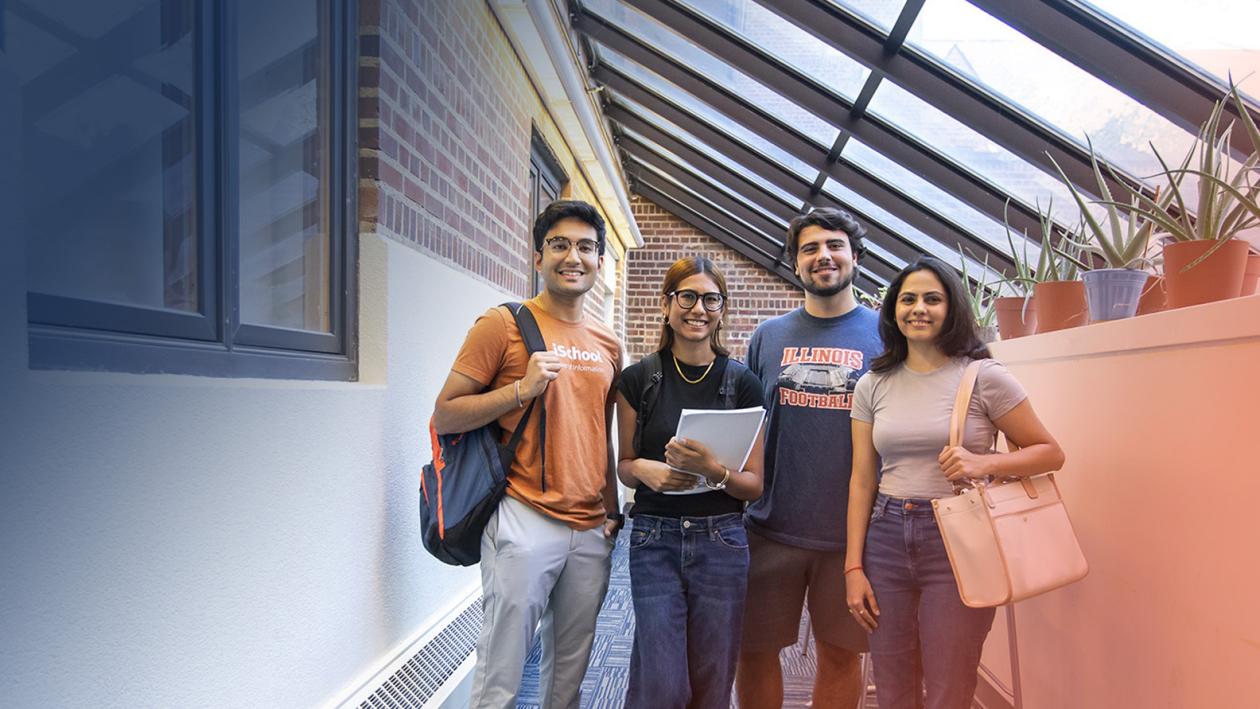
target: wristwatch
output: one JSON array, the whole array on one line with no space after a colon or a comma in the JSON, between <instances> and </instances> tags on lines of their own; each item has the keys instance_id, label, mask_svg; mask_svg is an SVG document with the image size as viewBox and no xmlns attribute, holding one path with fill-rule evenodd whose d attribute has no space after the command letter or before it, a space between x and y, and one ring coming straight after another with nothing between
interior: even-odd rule
<instances>
[{"instance_id":1,"label":"wristwatch","mask_svg":"<svg viewBox=\"0 0 1260 709\"><path fill-rule=\"evenodd\" d=\"M613 513L606 513L606 518L617 523L617 525L614 531L619 531L625 526L625 514L618 512Z\"/></svg>"}]
</instances>

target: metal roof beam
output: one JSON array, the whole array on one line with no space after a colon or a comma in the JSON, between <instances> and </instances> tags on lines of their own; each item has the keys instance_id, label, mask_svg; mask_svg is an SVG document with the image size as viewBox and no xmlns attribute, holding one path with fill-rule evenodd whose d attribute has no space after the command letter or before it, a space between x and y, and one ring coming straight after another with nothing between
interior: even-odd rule
<instances>
[{"instance_id":1,"label":"metal roof beam","mask_svg":"<svg viewBox=\"0 0 1260 709\"><path fill-rule=\"evenodd\" d=\"M1048 156L1058 161L1070 179L1081 189L1091 190L1096 182L1087 151L1070 137L1020 108L1000 98L927 55L913 48L903 47L894 55L885 54L884 47L887 39L881 31L855 15L831 4L814 0L776 0L764 5L793 24L870 68L879 70L904 88L1023 159L1051 175L1058 174ZM1108 176L1109 190L1122 195L1123 186ZM1116 168L1117 174L1134 187L1141 183Z\"/></svg>"},{"instance_id":2,"label":"metal roof beam","mask_svg":"<svg viewBox=\"0 0 1260 709\"><path fill-rule=\"evenodd\" d=\"M827 165L832 177L868 199L901 216L905 221L926 234L946 233L978 253L987 254L993 263L1012 265L1009 256L968 232L960 229L942 216L912 200L893 187L855 165ZM826 149L804 137L792 127L737 98L728 94L721 100L730 106L716 106L717 109L758 134L779 136L777 143L798 158L814 165L825 162ZM610 66L599 63L592 70L592 78L681 125L685 130L701 136L686 125L702 124L711 127L709 134L719 132L702 119ZM729 154L728 145L743 145L741 141L727 137L718 148ZM802 180L800 176L783 166L778 166L777 171L793 180ZM703 77L694 76L697 82L708 83ZM689 116L692 120L683 120L681 116Z\"/></svg>"},{"instance_id":3,"label":"metal roof beam","mask_svg":"<svg viewBox=\"0 0 1260 709\"><path fill-rule=\"evenodd\" d=\"M763 267L774 272L800 288L800 280L790 267L767 255L753 244L758 236L741 223L694 196L682 194L661 185L636 167L630 167L629 172L633 180L632 189L648 199L695 226L722 243L738 251ZM864 262L859 273L859 279L865 278L870 292L881 286L887 285L895 271L890 272L887 265L874 261L875 268ZM688 212L692 219L679 212Z\"/></svg>"},{"instance_id":4,"label":"metal roof beam","mask_svg":"<svg viewBox=\"0 0 1260 709\"><path fill-rule=\"evenodd\" d=\"M710 125L684 111L674 116L682 128L721 152L727 159L751 173L760 175L765 180L787 194L806 193L811 186L808 182L739 142L725 136ZM909 263L925 253L919 245L911 241L867 213L822 192L811 200L817 205L844 209L852 213L868 230L867 238ZM644 128L649 128L663 135L669 135L615 100L605 107L605 115L615 123L639 131ZM1010 265L1003 262L990 262L996 271ZM646 94L637 98L655 100L653 96ZM655 108L649 103L644 103L650 108Z\"/></svg>"}]
</instances>

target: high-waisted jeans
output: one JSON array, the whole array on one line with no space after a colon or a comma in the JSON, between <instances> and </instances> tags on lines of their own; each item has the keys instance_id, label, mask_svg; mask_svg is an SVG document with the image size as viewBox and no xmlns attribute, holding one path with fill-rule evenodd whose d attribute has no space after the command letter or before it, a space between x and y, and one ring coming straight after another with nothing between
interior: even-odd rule
<instances>
[{"instance_id":1,"label":"high-waisted jeans","mask_svg":"<svg viewBox=\"0 0 1260 709\"><path fill-rule=\"evenodd\" d=\"M878 704L883 709L968 709L974 694L982 646L994 619L994 608L972 609L962 603L930 500L890 498L880 494L876 499L866 537L863 564L879 607L878 627L870 637ZM920 687L926 686L927 700L924 706Z\"/></svg>"},{"instance_id":2,"label":"high-waisted jeans","mask_svg":"<svg viewBox=\"0 0 1260 709\"><path fill-rule=\"evenodd\" d=\"M635 515L629 544L631 585L636 624L626 700L628 709L728 709L740 641L749 562L748 542L741 513L703 517L671 518Z\"/></svg>"}]
</instances>

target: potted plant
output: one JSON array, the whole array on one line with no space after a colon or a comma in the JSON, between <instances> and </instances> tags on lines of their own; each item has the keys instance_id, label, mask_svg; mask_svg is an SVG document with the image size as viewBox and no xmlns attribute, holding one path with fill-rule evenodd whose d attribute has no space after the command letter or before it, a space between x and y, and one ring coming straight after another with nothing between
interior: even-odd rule
<instances>
[{"instance_id":1,"label":"potted plant","mask_svg":"<svg viewBox=\"0 0 1260 709\"><path fill-rule=\"evenodd\" d=\"M1008 281L1018 292L1032 293L1031 308L1035 315L1035 332L1049 332L1084 324L1087 310L1083 283L1077 280L1080 251L1079 239L1056 225L1052 219L1052 200L1044 211L1037 205L1040 228L1040 250L1034 269L1027 254L1028 238L1023 241L1022 255L1015 247L1008 222L1006 231L1016 274ZM1001 322L1003 304L999 302L999 326ZM1055 245L1057 233L1061 244Z\"/></svg>"},{"instance_id":2,"label":"potted plant","mask_svg":"<svg viewBox=\"0 0 1260 709\"><path fill-rule=\"evenodd\" d=\"M1021 241L1022 249L1017 249L1012 234L1009 219L1003 218L1011 257L1014 264L1014 274L1005 280L1006 288L1013 294L997 297L994 303L998 328L1002 340L1007 340L1034 334L1037 330L1035 303L1033 292L1034 285L1043 277L1041 261L1035 267L1028 255L1028 239L1026 233Z\"/></svg>"},{"instance_id":3,"label":"potted plant","mask_svg":"<svg viewBox=\"0 0 1260 709\"><path fill-rule=\"evenodd\" d=\"M1081 250L1079 232L1084 228L1079 226L1077 232L1069 232L1058 227L1051 220L1049 206L1045 214L1040 215L1042 238L1040 261L1045 263L1043 277L1034 285L1034 294L1037 317L1037 333L1048 332L1085 325L1088 311L1084 283L1079 280ZM1060 234L1060 244L1054 244L1056 231Z\"/></svg>"},{"instance_id":4,"label":"potted plant","mask_svg":"<svg viewBox=\"0 0 1260 709\"><path fill-rule=\"evenodd\" d=\"M1072 245L1088 258L1080 259L1059 248L1060 256L1072 261L1081 269L1090 321L1099 321L1133 317L1136 313L1150 274L1138 267L1151 263L1147 254L1155 222L1142 216L1138 196L1132 195L1128 206L1123 206L1114 200L1091 142L1087 139L1091 162L1101 200L1095 202L1105 209L1106 218L1100 221L1089 209L1089 205L1052 156L1051 160L1078 207L1082 216L1081 231L1085 239ZM1107 268L1090 268L1096 260L1101 260ZM1163 203L1156 190L1155 204ZM1113 171L1112 178L1119 180Z\"/></svg>"},{"instance_id":5,"label":"potted plant","mask_svg":"<svg viewBox=\"0 0 1260 709\"><path fill-rule=\"evenodd\" d=\"M980 330L982 340L987 344L997 339L998 332L996 323L997 309L997 288L1003 282L1001 279L990 282L988 276L990 271L987 254L983 262L983 269L978 278L973 282L968 271L966 258L960 245L959 252L962 278L973 316Z\"/></svg>"},{"instance_id":6,"label":"potted plant","mask_svg":"<svg viewBox=\"0 0 1260 709\"><path fill-rule=\"evenodd\" d=\"M1256 174L1260 159L1260 131L1252 120L1235 87L1231 84L1229 93L1239 110L1242 122L1257 148L1236 171L1230 168L1229 137L1233 126L1220 126L1225 99L1217 102L1180 169L1170 169L1158 151L1152 147L1168 180L1168 200L1159 200L1137 193L1143 217L1151 220L1168 235L1163 248L1164 269L1169 306L1174 308L1237 297L1241 292L1249 247L1248 243L1236 237L1239 232L1260 223L1260 208L1256 202L1260 189ZM1183 189L1183 180L1188 174L1197 177L1197 194L1187 195ZM1187 167L1194 160L1196 168Z\"/></svg>"}]
</instances>

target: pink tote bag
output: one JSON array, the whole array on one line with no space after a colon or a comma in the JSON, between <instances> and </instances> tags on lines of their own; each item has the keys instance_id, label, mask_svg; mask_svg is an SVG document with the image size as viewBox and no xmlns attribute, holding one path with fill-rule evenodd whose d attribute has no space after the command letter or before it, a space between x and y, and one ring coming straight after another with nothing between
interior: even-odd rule
<instances>
[{"instance_id":1,"label":"pink tote bag","mask_svg":"<svg viewBox=\"0 0 1260 709\"><path fill-rule=\"evenodd\" d=\"M1088 567L1053 475L1045 474L999 482L972 481L972 486L952 497L932 500L933 507L963 602L968 607L995 607L1026 599L1079 580L1088 573ZM962 445L967 411L981 362L973 361L967 367L959 386L950 422L950 446Z\"/></svg>"}]
</instances>

